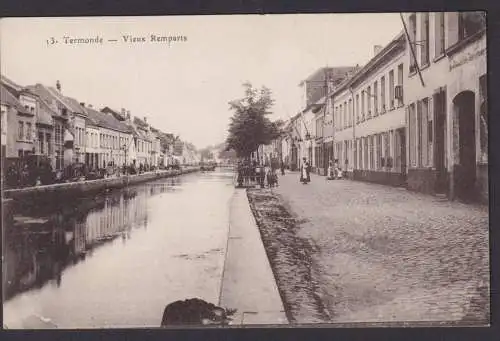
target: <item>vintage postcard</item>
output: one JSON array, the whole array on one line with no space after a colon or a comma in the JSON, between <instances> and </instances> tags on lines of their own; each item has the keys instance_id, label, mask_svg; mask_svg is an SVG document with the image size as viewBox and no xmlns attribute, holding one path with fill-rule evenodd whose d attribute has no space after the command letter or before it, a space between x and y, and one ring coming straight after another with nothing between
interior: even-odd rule
<instances>
[{"instance_id":1,"label":"vintage postcard","mask_svg":"<svg viewBox=\"0 0 500 341\"><path fill-rule=\"evenodd\" d=\"M488 122L486 16L484 12L422 12L413 13L373 13L201 16L10 18L0 20L3 329L179 328L259 326L263 327L316 326L328 327L405 326L489 326L490 318L488 179Z\"/></svg>"}]
</instances>

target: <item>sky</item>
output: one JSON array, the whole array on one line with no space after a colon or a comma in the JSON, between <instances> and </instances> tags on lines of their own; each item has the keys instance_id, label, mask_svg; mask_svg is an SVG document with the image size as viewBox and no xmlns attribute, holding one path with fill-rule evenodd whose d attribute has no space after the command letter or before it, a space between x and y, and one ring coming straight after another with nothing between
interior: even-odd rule
<instances>
[{"instance_id":1,"label":"sky","mask_svg":"<svg viewBox=\"0 0 500 341\"><path fill-rule=\"evenodd\" d=\"M286 119L297 113L303 106L304 97L298 84L321 67L364 65L373 55L373 45L387 45L402 29L399 13L384 14L308 14L134 17L52 18L9 18L0 20L0 43L1 73L20 85L41 83L55 87L56 81L60 80L63 94L100 109L105 106L132 111L131 115L146 119L156 128L179 135L199 148L225 141L229 119L232 115L227 102L243 97L243 83L248 81L257 87L266 86L272 90L275 103L271 119ZM77 38L103 38L103 43L66 43L64 37ZM151 42L151 35L177 38L168 42ZM146 41L132 43L123 37L144 37Z\"/></svg>"}]
</instances>

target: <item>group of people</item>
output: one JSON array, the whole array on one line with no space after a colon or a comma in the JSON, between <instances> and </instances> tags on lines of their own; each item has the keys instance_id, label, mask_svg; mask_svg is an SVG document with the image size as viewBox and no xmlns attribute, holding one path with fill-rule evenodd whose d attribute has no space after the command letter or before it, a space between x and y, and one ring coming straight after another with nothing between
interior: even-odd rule
<instances>
[{"instance_id":1,"label":"group of people","mask_svg":"<svg viewBox=\"0 0 500 341\"><path fill-rule=\"evenodd\" d=\"M263 188L267 186L269 188L278 186L278 181L277 168L272 165L268 167L260 165L255 161L251 163L247 161L238 163L237 178L238 186L241 187L257 183L259 185ZM327 180L341 179L344 177L342 169L340 167L337 159L334 161L330 160L327 175ZM300 169L300 181L303 185L309 183L311 180L310 174L311 170L311 165L304 156ZM285 175L285 166L283 162L280 164L281 176Z\"/></svg>"},{"instance_id":2,"label":"group of people","mask_svg":"<svg viewBox=\"0 0 500 341\"><path fill-rule=\"evenodd\" d=\"M340 168L337 158L335 161L329 160L329 166L327 172L327 180L332 180L345 178L342 169ZM310 177L311 167L309 163L304 156L303 162L300 168L300 183L306 184L310 182Z\"/></svg>"},{"instance_id":3,"label":"group of people","mask_svg":"<svg viewBox=\"0 0 500 341\"><path fill-rule=\"evenodd\" d=\"M237 168L237 182L239 187L248 186L256 183L262 187L274 187L278 186L278 177L276 173L276 168L272 166L268 166L260 165L255 161L251 162L248 161L244 162L239 162Z\"/></svg>"}]
</instances>

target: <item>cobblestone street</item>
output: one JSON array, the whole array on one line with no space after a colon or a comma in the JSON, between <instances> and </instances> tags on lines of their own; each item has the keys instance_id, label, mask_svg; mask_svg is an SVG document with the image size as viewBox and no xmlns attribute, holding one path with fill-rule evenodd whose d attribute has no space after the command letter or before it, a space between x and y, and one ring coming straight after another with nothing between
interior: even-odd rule
<instances>
[{"instance_id":1,"label":"cobblestone street","mask_svg":"<svg viewBox=\"0 0 500 341\"><path fill-rule=\"evenodd\" d=\"M489 324L488 208L446 201L396 188L348 180L328 181L323 177L313 175L309 185L299 184L297 172L279 178L280 186L272 190L249 190L249 197L268 195L268 200L280 200L295 219L295 239L301 241L299 247L305 243L312 246L307 251L311 254L309 287L316 287L314 296L321 300L316 309L309 314L307 309L291 309L295 322L311 322L317 318L322 306L326 311L319 320L334 322L430 322L444 321L471 324ZM273 265L281 292L285 291L287 270L281 269L288 266L286 261ZM265 245L274 245L266 236L266 226L260 225ZM295 302L289 302L285 294L285 305L292 308ZM295 241L289 241L288 247L294 247ZM299 297L300 293L295 290L294 296Z\"/></svg>"}]
</instances>

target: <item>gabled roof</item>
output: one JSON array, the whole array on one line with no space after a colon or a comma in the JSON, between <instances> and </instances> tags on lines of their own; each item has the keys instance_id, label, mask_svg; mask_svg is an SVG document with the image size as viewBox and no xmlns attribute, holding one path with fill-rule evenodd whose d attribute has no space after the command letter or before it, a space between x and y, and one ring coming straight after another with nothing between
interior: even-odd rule
<instances>
[{"instance_id":1,"label":"gabled roof","mask_svg":"<svg viewBox=\"0 0 500 341\"><path fill-rule=\"evenodd\" d=\"M0 80L1 78L1 83L11 89L18 93L22 91L23 89L23 87L14 82L5 76L3 75L1 75Z\"/></svg>"},{"instance_id":2,"label":"gabled roof","mask_svg":"<svg viewBox=\"0 0 500 341\"><path fill-rule=\"evenodd\" d=\"M116 119L113 115L104 113L87 107L83 108L89 120L98 126L109 129L121 132L130 133L132 132L131 128L126 124Z\"/></svg>"},{"instance_id":3,"label":"gabled roof","mask_svg":"<svg viewBox=\"0 0 500 341\"><path fill-rule=\"evenodd\" d=\"M31 112L29 112L24 108L16 97L9 91L7 89L3 84L0 84L0 102L3 104L10 106L14 108L19 112L28 114Z\"/></svg>"},{"instance_id":4,"label":"gabled roof","mask_svg":"<svg viewBox=\"0 0 500 341\"><path fill-rule=\"evenodd\" d=\"M82 107L76 99L69 97L63 96L63 100L65 100L69 105L74 113L84 114L85 116L86 112L86 111L84 107Z\"/></svg>"},{"instance_id":5,"label":"gabled roof","mask_svg":"<svg viewBox=\"0 0 500 341\"><path fill-rule=\"evenodd\" d=\"M102 109L101 108L101 112L109 113L113 115L117 119L121 121L125 121L127 119L121 113L121 111L115 109L107 106Z\"/></svg>"},{"instance_id":6,"label":"gabled roof","mask_svg":"<svg viewBox=\"0 0 500 341\"><path fill-rule=\"evenodd\" d=\"M318 82L325 81L325 76L328 75L329 79L333 81L340 78L344 78L346 74L350 72L356 68L356 66L342 66L340 67L324 67L319 69L309 76L298 85L301 86L307 82Z\"/></svg>"},{"instance_id":7,"label":"gabled roof","mask_svg":"<svg viewBox=\"0 0 500 341\"><path fill-rule=\"evenodd\" d=\"M64 101L61 98L60 93L59 96L54 93L56 90L39 83L35 84L37 85L31 85L27 86L27 89L36 94L42 99L46 101L48 103L58 102L60 104L69 111L72 111L71 107Z\"/></svg>"}]
</instances>

